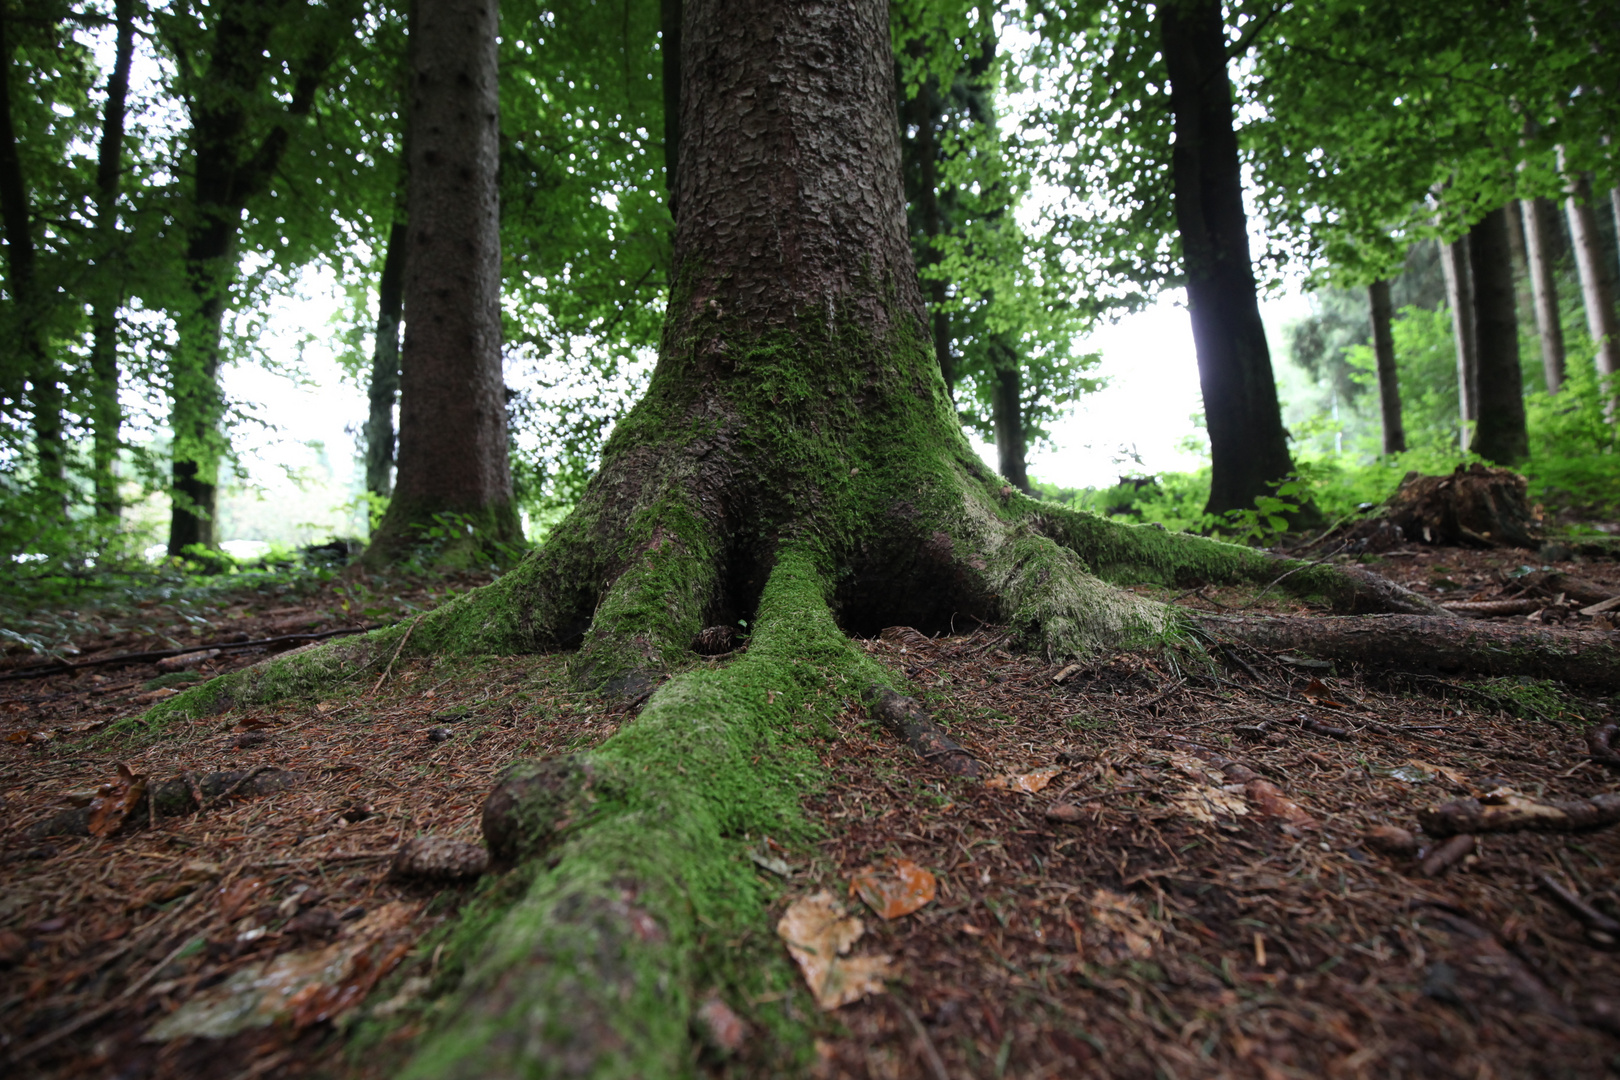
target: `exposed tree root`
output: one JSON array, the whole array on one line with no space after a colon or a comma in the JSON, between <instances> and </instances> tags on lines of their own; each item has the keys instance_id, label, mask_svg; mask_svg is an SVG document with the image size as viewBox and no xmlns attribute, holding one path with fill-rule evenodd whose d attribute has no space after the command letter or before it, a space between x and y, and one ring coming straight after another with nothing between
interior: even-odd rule
<instances>
[{"instance_id":1,"label":"exposed tree root","mask_svg":"<svg viewBox=\"0 0 1620 1080\"><path fill-rule=\"evenodd\" d=\"M878 687L868 694L870 712L875 719L903 740L918 754L950 774L964 776L982 776L986 768L940 729L932 720L923 706L916 699L898 694L885 687Z\"/></svg>"},{"instance_id":2,"label":"exposed tree root","mask_svg":"<svg viewBox=\"0 0 1620 1080\"><path fill-rule=\"evenodd\" d=\"M1278 616L1239 618L1199 614L1196 624L1217 637L1240 640L1265 649L1295 651L1356 664L1372 670L1461 672L1491 676L1525 676L1551 679L1600 690L1620 689L1620 632L1570 631L1406 615L1384 615L1353 618L1317 618Z\"/></svg>"}]
</instances>

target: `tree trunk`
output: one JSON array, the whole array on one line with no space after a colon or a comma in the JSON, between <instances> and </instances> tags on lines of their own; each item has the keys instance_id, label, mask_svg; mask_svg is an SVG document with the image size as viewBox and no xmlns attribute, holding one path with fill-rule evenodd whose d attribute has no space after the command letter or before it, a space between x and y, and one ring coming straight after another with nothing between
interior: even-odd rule
<instances>
[{"instance_id":1,"label":"tree trunk","mask_svg":"<svg viewBox=\"0 0 1620 1080\"><path fill-rule=\"evenodd\" d=\"M680 115L681 57L680 36L683 0L660 0L661 26L661 50L665 135L664 146L666 187L671 218L677 217L676 189L676 177L680 138Z\"/></svg>"},{"instance_id":2,"label":"tree trunk","mask_svg":"<svg viewBox=\"0 0 1620 1080\"><path fill-rule=\"evenodd\" d=\"M31 198L22 167L13 119L10 87L14 66L6 13L0 9L0 56L6 67L0 75L0 220L4 226L7 244L7 280L17 320L15 383L28 383L37 466L42 486L53 489L53 502L65 496L65 444L63 439L61 373L47 347L43 328L45 300L38 284Z\"/></svg>"},{"instance_id":3,"label":"tree trunk","mask_svg":"<svg viewBox=\"0 0 1620 1080\"><path fill-rule=\"evenodd\" d=\"M380 282L373 364L368 392L369 412L366 430L367 445L366 476L367 492L385 497L391 494L395 444L394 414L400 383L400 318L403 300L403 280L407 233L405 222L397 217L390 229Z\"/></svg>"},{"instance_id":4,"label":"tree trunk","mask_svg":"<svg viewBox=\"0 0 1620 1080\"><path fill-rule=\"evenodd\" d=\"M1207 511L1214 514L1253 507L1258 496L1270 493L1293 469L1258 302L1249 248L1226 54L1225 32L1219 0L1185 0L1157 5L1162 49L1170 80L1175 132L1172 166L1176 217L1186 274L1188 300L1212 453L1212 486Z\"/></svg>"},{"instance_id":5,"label":"tree trunk","mask_svg":"<svg viewBox=\"0 0 1620 1080\"><path fill-rule=\"evenodd\" d=\"M497 8L486 0L418 0L413 10L408 150L408 221L404 275L405 334L401 360L400 428L395 492L366 558L375 566L402 556L420 544L424 531L444 512L461 515L470 532L437 557L453 561L479 555L487 545L521 541L509 470L501 343L498 163Z\"/></svg>"},{"instance_id":6,"label":"tree trunk","mask_svg":"<svg viewBox=\"0 0 1620 1080\"><path fill-rule=\"evenodd\" d=\"M992 341L992 355L996 360L992 415L1000 474L1012 485L1026 494L1030 492L1026 462L1026 440L1022 396L1022 369L1017 352L999 335Z\"/></svg>"},{"instance_id":7,"label":"tree trunk","mask_svg":"<svg viewBox=\"0 0 1620 1080\"><path fill-rule=\"evenodd\" d=\"M1514 290L1516 319L1522 324L1534 320L1534 309L1529 270L1527 244L1523 227L1521 204L1519 200L1512 200L1507 203L1505 216L1511 263L1510 270Z\"/></svg>"},{"instance_id":8,"label":"tree trunk","mask_svg":"<svg viewBox=\"0 0 1620 1080\"><path fill-rule=\"evenodd\" d=\"M117 459L121 437L122 410L119 398L118 311L122 304L125 261L117 220L129 75L133 52L133 0L115 0L115 17L117 28L114 65L109 78L98 157L96 184L96 232L99 240L101 277L92 306L91 387L92 454L96 513L112 523L119 518L121 503L118 490Z\"/></svg>"},{"instance_id":9,"label":"tree trunk","mask_svg":"<svg viewBox=\"0 0 1620 1080\"><path fill-rule=\"evenodd\" d=\"M1478 383L1473 291L1467 236L1440 247L1441 263L1452 320L1458 372L1460 449L1466 453L1470 448L1477 415L1477 389Z\"/></svg>"},{"instance_id":10,"label":"tree trunk","mask_svg":"<svg viewBox=\"0 0 1620 1080\"><path fill-rule=\"evenodd\" d=\"M1616 315L1613 296L1603 264L1602 248L1592 199L1591 182L1583 175L1574 175L1568 181L1566 207L1573 250L1590 336L1597 344L1596 365L1600 378L1611 379L1620 371L1620 321ZM1610 415L1613 411L1611 386Z\"/></svg>"},{"instance_id":11,"label":"tree trunk","mask_svg":"<svg viewBox=\"0 0 1620 1080\"><path fill-rule=\"evenodd\" d=\"M942 205L939 170L940 156L939 131L944 119L944 103L936 78L930 77L919 90L917 96L908 101L902 98L906 129L915 129L915 135L902 140L903 174L907 181L907 197L915 212L913 227L921 242L916 245L915 256L920 267L934 267L942 260L936 242L949 228ZM947 281L933 276L921 283L928 301L933 349L948 392L953 396L957 377L950 312L945 309L948 296Z\"/></svg>"},{"instance_id":12,"label":"tree trunk","mask_svg":"<svg viewBox=\"0 0 1620 1080\"><path fill-rule=\"evenodd\" d=\"M1528 266L1545 383L1548 394L1557 394L1564 379L1565 349L1558 301L1550 235L1558 226L1551 217L1553 209L1546 199L1520 200Z\"/></svg>"},{"instance_id":13,"label":"tree trunk","mask_svg":"<svg viewBox=\"0 0 1620 1080\"><path fill-rule=\"evenodd\" d=\"M1470 268L1473 285L1473 316L1477 354L1477 423L1473 448L1488 461L1507 466L1521 465L1529 456L1516 311L1516 302L1507 210L1501 207L1489 213L1469 231Z\"/></svg>"},{"instance_id":14,"label":"tree trunk","mask_svg":"<svg viewBox=\"0 0 1620 1080\"><path fill-rule=\"evenodd\" d=\"M1369 284L1370 313L1383 432L1383 451L1386 455L1404 452L1406 448L1402 409L1392 329L1392 310L1389 281L1380 279Z\"/></svg>"}]
</instances>

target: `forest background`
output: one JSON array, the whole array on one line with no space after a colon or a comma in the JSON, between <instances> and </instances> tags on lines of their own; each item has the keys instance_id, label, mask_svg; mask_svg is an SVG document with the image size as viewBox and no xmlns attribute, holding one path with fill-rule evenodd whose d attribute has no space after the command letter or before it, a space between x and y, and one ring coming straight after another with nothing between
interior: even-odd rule
<instances>
[{"instance_id":1,"label":"forest background","mask_svg":"<svg viewBox=\"0 0 1620 1080\"><path fill-rule=\"evenodd\" d=\"M1444 472L1471 458L1470 335L1456 280L1471 235L1494 210L1509 228L1516 386L1527 452L1495 457L1528 473L1534 497L1566 528L1613 530L1620 470L1603 377L1613 370L1619 172L1611 149L1616 27L1584 5L1516 3L1473 18L1375 3L1229 4L1221 13L1256 279L1271 301L1270 335L1294 470L1253 503L1216 508L1185 313L1174 308L1187 272L1173 207L1171 96L1151 5L1095 3L1064 7L909 0L891 6L912 231L943 367L965 426L1015 486L1112 515L1269 541L1302 503L1339 518L1386 497L1406 471ZM378 2L204 4L9 2L4 6L5 108L0 150L7 272L0 322L0 552L18 581L57 582L143 566L156 553L217 569L233 539L290 543L367 533L388 503L397 404L399 299L388 265L409 210L403 203L405 6ZM667 3L509 2L502 7L500 168L504 359L514 495L533 542L575 502L610 428L646 384L661 322L672 227L665 180ZM1389 445L1367 286L1385 281L1405 448ZM1125 409L1104 374L1137 389Z\"/></svg>"}]
</instances>

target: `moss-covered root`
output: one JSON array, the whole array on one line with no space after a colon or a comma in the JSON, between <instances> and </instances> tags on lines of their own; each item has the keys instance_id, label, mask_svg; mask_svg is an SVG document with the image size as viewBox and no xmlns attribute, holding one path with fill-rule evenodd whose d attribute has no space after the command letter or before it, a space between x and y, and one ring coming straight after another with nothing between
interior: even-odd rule
<instances>
[{"instance_id":1,"label":"moss-covered root","mask_svg":"<svg viewBox=\"0 0 1620 1080\"><path fill-rule=\"evenodd\" d=\"M1217 637L1242 640L1266 649L1288 649L1355 664L1374 672L1439 670L1474 674L1544 678L1603 691L1620 691L1620 633L1535 629L1522 625L1498 625L1476 620L1437 619L1407 615L1384 615L1347 618L1265 617L1235 618L1200 615L1196 622Z\"/></svg>"},{"instance_id":2,"label":"moss-covered root","mask_svg":"<svg viewBox=\"0 0 1620 1080\"><path fill-rule=\"evenodd\" d=\"M473 961L445 1019L421 1046L406 1074L411 1077L657 1077L688 1072L691 1052L687 1024L701 987L701 940L723 942L759 928L766 900L738 841L746 834L803 835L798 799L817 771L815 757L799 740L800 727L838 708L843 697L885 680L879 669L849 645L830 615L823 575L806 556L780 558L760 600L754 637L746 654L722 668L686 673L660 687L635 722L595 751L555 763L523 766L508 775L487 806L491 846L501 855L543 858L549 864ZM791 976L785 967L771 976L780 991Z\"/></svg>"},{"instance_id":3,"label":"moss-covered root","mask_svg":"<svg viewBox=\"0 0 1620 1080\"><path fill-rule=\"evenodd\" d=\"M1154 525L1125 525L1087 512L1064 509L1019 496L1009 497L1009 511L1075 553L1103 580L1121 583L1150 582L1184 588L1201 584L1259 584L1291 595L1319 599L1341 614L1389 613L1448 617L1448 613L1433 602L1364 569L1284 558L1242 546L1182 533L1170 533Z\"/></svg>"}]
</instances>

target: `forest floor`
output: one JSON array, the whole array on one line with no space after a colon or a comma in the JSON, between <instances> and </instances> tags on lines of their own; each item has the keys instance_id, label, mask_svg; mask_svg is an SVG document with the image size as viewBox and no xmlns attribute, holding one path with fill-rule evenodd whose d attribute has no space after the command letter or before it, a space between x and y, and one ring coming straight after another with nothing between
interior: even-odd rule
<instances>
[{"instance_id":1,"label":"forest floor","mask_svg":"<svg viewBox=\"0 0 1620 1080\"><path fill-rule=\"evenodd\" d=\"M1552 896L1543 877L1620 919L1620 831L1482 836L1469 854L1435 875L1368 842L1378 825L1414 830L1419 809L1508 786L1529 797L1572 798L1616 789L1582 738L1620 703L1534 683L1326 669L1304 658L1239 650L1219 672L1176 662L1175 654L1117 654L1075 670L1008 653L997 627L932 639L899 627L860 644L927 704L942 727L1000 779L988 783L948 776L895 740L852 700L816 744L827 778L804 806L821 839L757 861L776 898L768 921L821 892L863 918L855 955L889 957L887 991L819 1014L807 992L725 1003L759 1032L774 1009L815 1028L817 1077L1602 1076L1620 1065L1620 952ZM428 606L479 580L406 584L362 601L340 578L308 589L237 590L52 614L79 650L72 660L285 638L165 673L157 658L0 680L0 1049L15 1075L120 1079L384 1076L419 1031L420 1004L453 985L456 920L494 910L504 887L399 881L389 867L402 840L422 833L477 841L480 806L495 774L513 759L592 747L634 718L617 705L569 687L561 656L402 661L389 672L365 671L331 696L108 738L98 726L139 713L157 693L323 632ZM1445 600L1487 600L1517 595L1540 562L1527 552L1412 548L1368 562L1400 583ZM853 899L852 879L912 862L935 878L934 897L914 912L886 921ZM204 810L116 821L131 776L196 785ZM1210 588L1189 594L1141 591L1208 610L1308 612L1305 604L1251 590ZM730 1057L703 1067L734 1078L781 1074L768 1039L744 1036ZM1551 567L1620 592L1620 565L1589 561ZM1570 617L1595 635L1620 638L1604 621Z\"/></svg>"}]
</instances>

